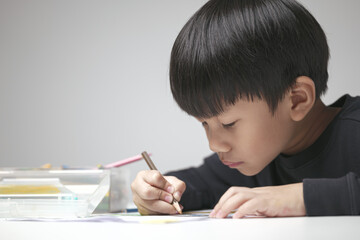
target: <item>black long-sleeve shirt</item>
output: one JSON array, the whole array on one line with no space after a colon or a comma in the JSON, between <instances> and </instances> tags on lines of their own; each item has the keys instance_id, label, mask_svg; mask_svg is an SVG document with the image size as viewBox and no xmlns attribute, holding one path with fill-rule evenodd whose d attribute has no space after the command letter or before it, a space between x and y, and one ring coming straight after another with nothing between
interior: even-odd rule
<instances>
[{"instance_id":1,"label":"black long-sleeve shirt","mask_svg":"<svg viewBox=\"0 0 360 240\"><path fill-rule=\"evenodd\" d=\"M272 186L303 182L304 201L307 215L360 215L360 209L360 97L352 97L346 94L330 106L335 107L341 107L341 110L317 140L309 147L303 151L293 156L285 156L281 154L255 176L245 176L238 171L222 164L216 153L208 157L200 167L171 172L166 175L174 175L186 183L187 188L180 202L186 210L213 208L225 191L232 186L244 186L249 187Z\"/></svg>"}]
</instances>

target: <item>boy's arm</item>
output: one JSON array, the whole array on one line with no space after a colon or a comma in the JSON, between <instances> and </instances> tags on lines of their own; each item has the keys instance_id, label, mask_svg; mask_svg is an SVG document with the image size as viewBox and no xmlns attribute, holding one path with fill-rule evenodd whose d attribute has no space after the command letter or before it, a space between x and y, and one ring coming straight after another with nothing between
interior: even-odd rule
<instances>
[{"instance_id":1,"label":"boy's arm","mask_svg":"<svg viewBox=\"0 0 360 240\"><path fill-rule=\"evenodd\" d=\"M303 189L305 206L307 215L311 216L338 215L360 215L360 178L352 172L343 177L335 179L303 179Z\"/></svg>"}]
</instances>

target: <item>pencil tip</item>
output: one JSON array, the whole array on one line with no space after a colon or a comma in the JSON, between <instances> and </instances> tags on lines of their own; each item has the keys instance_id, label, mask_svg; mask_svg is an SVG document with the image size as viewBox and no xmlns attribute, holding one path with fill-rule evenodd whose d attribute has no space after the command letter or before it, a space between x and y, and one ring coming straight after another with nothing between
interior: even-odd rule
<instances>
[{"instance_id":1,"label":"pencil tip","mask_svg":"<svg viewBox=\"0 0 360 240\"><path fill-rule=\"evenodd\" d=\"M178 202L174 199L173 203L172 203L175 208L179 214L182 214L182 211L180 206Z\"/></svg>"}]
</instances>

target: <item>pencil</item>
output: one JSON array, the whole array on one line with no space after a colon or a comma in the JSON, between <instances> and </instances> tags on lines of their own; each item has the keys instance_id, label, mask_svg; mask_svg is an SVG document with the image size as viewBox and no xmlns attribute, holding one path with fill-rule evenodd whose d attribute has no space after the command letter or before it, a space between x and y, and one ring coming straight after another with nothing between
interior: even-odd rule
<instances>
[{"instance_id":1,"label":"pencil","mask_svg":"<svg viewBox=\"0 0 360 240\"><path fill-rule=\"evenodd\" d=\"M118 167L137 161L142 159L144 158L140 155L138 155L128 158L115 162L105 165L104 168L111 168ZM147 154L150 156L151 154L152 153Z\"/></svg>"},{"instance_id":2,"label":"pencil","mask_svg":"<svg viewBox=\"0 0 360 240\"><path fill-rule=\"evenodd\" d=\"M157 170L157 169L153 162L146 151L142 152L141 154L151 170ZM173 197L173 199L172 203L171 203L179 214L182 214L182 211L179 204L177 200Z\"/></svg>"}]
</instances>

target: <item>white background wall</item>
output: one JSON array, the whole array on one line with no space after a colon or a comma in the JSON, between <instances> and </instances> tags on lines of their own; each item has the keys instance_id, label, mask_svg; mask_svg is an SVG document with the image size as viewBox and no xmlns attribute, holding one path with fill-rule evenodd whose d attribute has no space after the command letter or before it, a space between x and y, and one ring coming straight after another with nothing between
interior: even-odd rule
<instances>
[{"instance_id":1,"label":"white background wall","mask_svg":"<svg viewBox=\"0 0 360 240\"><path fill-rule=\"evenodd\" d=\"M164 171L200 165L203 157L209 154L206 138L199 123L179 110L171 96L168 80L169 57L172 45L178 33L189 17L203 4L206 0L117 0L57 0L0 0L0 167L36 167L48 162L55 166L94 166L111 162L147 151L151 152L159 170ZM358 74L360 47L359 11L360 0L301 0L303 4L315 15L327 34L331 51L329 89L323 101L330 103L345 93L360 95L360 81ZM142 160L127 167L132 171L131 178L135 177L137 171L148 168Z\"/></svg>"}]
</instances>

